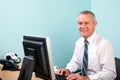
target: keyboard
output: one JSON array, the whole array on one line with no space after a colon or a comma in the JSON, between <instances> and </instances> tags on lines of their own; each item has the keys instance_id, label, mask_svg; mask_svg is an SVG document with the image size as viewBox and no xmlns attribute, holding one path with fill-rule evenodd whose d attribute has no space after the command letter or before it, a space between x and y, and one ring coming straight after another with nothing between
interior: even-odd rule
<instances>
[{"instance_id":1,"label":"keyboard","mask_svg":"<svg viewBox=\"0 0 120 80\"><path fill-rule=\"evenodd\" d=\"M61 75L55 74L56 78L56 80L67 80L66 77Z\"/></svg>"}]
</instances>

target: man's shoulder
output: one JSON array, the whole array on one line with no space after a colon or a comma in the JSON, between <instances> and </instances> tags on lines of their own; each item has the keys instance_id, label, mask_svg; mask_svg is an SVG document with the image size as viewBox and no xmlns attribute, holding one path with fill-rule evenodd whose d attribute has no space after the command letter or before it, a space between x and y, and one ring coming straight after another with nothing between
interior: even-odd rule
<instances>
[{"instance_id":1,"label":"man's shoulder","mask_svg":"<svg viewBox=\"0 0 120 80\"><path fill-rule=\"evenodd\" d=\"M102 36L98 35L97 34L96 42L97 44L104 45L108 44L111 45L111 42L107 39Z\"/></svg>"},{"instance_id":2,"label":"man's shoulder","mask_svg":"<svg viewBox=\"0 0 120 80\"><path fill-rule=\"evenodd\" d=\"M83 43L84 39L85 38L81 37L78 39L77 40L75 44L79 44Z\"/></svg>"}]
</instances>

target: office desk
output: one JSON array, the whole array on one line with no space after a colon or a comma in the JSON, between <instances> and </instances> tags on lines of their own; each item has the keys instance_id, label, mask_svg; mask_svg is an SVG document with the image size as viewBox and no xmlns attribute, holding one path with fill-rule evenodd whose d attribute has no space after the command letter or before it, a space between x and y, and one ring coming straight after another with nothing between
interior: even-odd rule
<instances>
[{"instance_id":1,"label":"office desk","mask_svg":"<svg viewBox=\"0 0 120 80\"><path fill-rule=\"evenodd\" d=\"M3 70L5 71L1 71L1 76L3 80L18 80L19 75L20 71L13 71ZM44 79L37 78L33 75L31 80L42 80Z\"/></svg>"},{"instance_id":2,"label":"office desk","mask_svg":"<svg viewBox=\"0 0 120 80\"><path fill-rule=\"evenodd\" d=\"M5 70L1 70L0 73L0 77L4 80L18 80L19 75L20 71L15 71ZM35 75L33 75L31 80L42 80L44 79L36 78ZM21 67L22 63L17 64L19 65L19 70Z\"/></svg>"},{"instance_id":3,"label":"office desk","mask_svg":"<svg viewBox=\"0 0 120 80\"><path fill-rule=\"evenodd\" d=\"M19 75L20 71L13 71L3 70L5 71L1 71L0 74L3 80L18 80ZM37 78L33 75L31 80L42 80L44 79Z\"/></svg>"}]
</instances>

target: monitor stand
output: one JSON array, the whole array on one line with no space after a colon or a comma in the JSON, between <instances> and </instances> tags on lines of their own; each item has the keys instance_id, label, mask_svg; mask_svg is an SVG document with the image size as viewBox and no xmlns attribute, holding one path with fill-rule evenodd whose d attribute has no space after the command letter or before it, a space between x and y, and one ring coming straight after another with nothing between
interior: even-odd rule
<instances>
[{"instance_id":1,"label":"monitor stand","mask_svg":"<svg viewBox=\"0 0 120 80\"><path fill-rule=\"evenodd\" d=\"M25 56L23 60L22 66L20 72L18 79L19 80L31 80L32 75L34 67L34 58L31 56Z\"/></svg>"}]
</instances>

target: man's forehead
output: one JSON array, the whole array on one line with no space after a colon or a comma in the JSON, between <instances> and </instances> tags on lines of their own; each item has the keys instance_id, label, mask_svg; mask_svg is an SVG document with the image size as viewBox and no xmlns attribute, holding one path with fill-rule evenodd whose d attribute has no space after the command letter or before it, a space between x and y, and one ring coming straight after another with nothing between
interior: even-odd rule
<instances>
[{"instance_id":1,"label":"man's forehead","mask_svg":"<svg viewBox=\"0 0 120 80\"><path fill-rule=\"evenodd\" d=\"M93 16L90 14L80 14L78 17L78 21L82 21L86 22L91 21L93 20Z\"/></svg>"}]
</instances>

